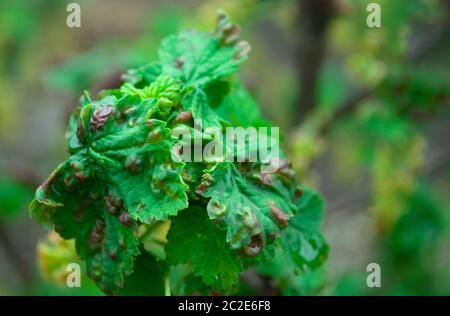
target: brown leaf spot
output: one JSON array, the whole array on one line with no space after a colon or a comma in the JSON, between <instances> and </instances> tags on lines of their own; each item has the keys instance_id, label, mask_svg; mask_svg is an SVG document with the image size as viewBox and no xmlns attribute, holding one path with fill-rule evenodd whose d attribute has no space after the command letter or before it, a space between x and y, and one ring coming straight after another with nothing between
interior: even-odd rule
<instances>
[{"instance_id":1,"label":"brown leaf spot","mask_svg":"<svg viewBox=\"0 0 450 316\"><path fill-rule=\"evenodd\" d=\"M264 242L263 238L261 233L256 235L252 236L251 241L248 245L239 251L239 255L243 256L244 257L253 257L259 254L262 249Z\"/></svg>"},{"instance_id":2,"label":"brown leaf spot","mask_svg":"<svg viewBox=\"0 0 450 316\"><path fill-rule=\"evenodd\" d=\"M119 221L125 226L130 227L133 222L133 221L130 216L127 212L122 212L119 217Z\"/></svg>"},{"instance_id":3,"label":"brown leaf spot","mask_svg":"<svg viewBox=\"0 0 450 316\"><path fill-rule=\"evenodd\" d=\"M103 220L97 220L95 225L91 232L91 233L89 237L89 246L91 249L95 249L99 247L102 240L103 240L104 236L103 230L104 226L104 224Z\"/></svg>"},{"instance_id":4,"label":"brown leaf spot","mask_svg":"<svg viewBox=\"0 0 450 316\"><path fill-rule=\"evenodd\" d=\"M191 120L192 118L192 113L189 111L182 111L184 112L180 112L175 118L173 122L175 124L177 124L187 122Z\"/></svg>"},{"instance_id":5,"label":"brown leaf spot","mask_svg":"<svg viewBox=\"0 0 450 316\"><path fill-rule=\"evenodd\" d=\"M277 207L273 201L269 201L269 206L272 214L277 221L280 226L284 228L287 227L288 220L289 220L288 216L278 207Z\"/></svg>"},{"instance_id":6,"label":"brown leaf spot","mask_svg":"<svg viewBox=\"0 0 450 316\"><path fill-rule=\"evenodd\" d=\"M115 260L117 256L117 249L111 249L109 252L109 254L112 260Z\"/></svg>"},{"instance_id":7,"label":"brown leaf spot","mask_svg":"<svg viewBox=\"0 0 450 316\"><path fill-rule=\"evenodd\" d=\"M269 186L272 185L272 176L271 174L262 172L259 176L260 181L265 185Z\"/></svg>"},{"instance_id":8,"label":"brown leaf spot","mask_svg":"<svg viewBox=\"0 0 450 316\"><path fill-rule=\"evenodd\" d=\"M180 58L178 58L174 60L174 65L177 69L181 69L182 68L184 64L184 60Z\"/></svg>"},{"instance_id":9,"label":"brown leaf spot","mask_svg":"<svg viewBox=\"0 0 450 316\"><path fill-rule=\"evenodd\" d=\"M106 123L109 117L110 116L116 113L116 108L110 105L106 105L108 106L103 106L95 109L93 114L91 118L90 124L91 130L95 132L103 128L103 127Z\"/></svg>"}]
</instances>

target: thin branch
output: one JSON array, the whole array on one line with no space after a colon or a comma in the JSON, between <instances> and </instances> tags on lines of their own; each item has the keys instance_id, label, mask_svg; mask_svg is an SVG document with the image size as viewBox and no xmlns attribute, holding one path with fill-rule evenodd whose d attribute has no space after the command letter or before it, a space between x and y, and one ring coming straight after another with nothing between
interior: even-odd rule
<instances>
[{"instance_id":1,"label":"thin branch","mask_svg":"<svg viewBox=\"0 0 450 316\"><path fill-rule=\"evenodd\" d=\"M323 60L325 55L326 43L326 35L329 23L334 15L336 7L335 0L297 0L298 13L299 17L297 22L300 35L299 45L297 54L298 58L297 63L299 77L299 95L297 101L299 105L296 107L295 120L294 124L297 125L316 107L316 101L317 85Z\"/></svg>"},{"instance_id":2,"label":"thin branch","mask_svg":"<svg viewBox=\"0 0 450 316\"><path fill-rule=\"evenodd\" d=\"M12 241L5 227L1 221L0 224L0 244L4 250L13 268L23 284L25 285L29 284L32 278L32 275L27 264L20 255L16 247Z\"/></svg>"},{"instance_id":3,"label":"thin branch","mask_svg":"<svg viewBox=\"0 0 450 316\"><path fill-rule=\"evenodd\" d=\"M373 96L377 90L384 82L382 81L377 85L370 89L364 88L354 93L346 100L339 105L335 107L335 111L332 116L327 122L323 124L319 130L320 135L326 134L334 124L342 118L350 114L365 100ZM449 22L446 21L443 26L432 32L428 32L424 39L421 40L419 44L413 45L409 54L408 53L408 61L416 63L418 62L432 52L434 48L442 42L442 39L448 38L449 34Z\"/></svg>"}]
</instances>

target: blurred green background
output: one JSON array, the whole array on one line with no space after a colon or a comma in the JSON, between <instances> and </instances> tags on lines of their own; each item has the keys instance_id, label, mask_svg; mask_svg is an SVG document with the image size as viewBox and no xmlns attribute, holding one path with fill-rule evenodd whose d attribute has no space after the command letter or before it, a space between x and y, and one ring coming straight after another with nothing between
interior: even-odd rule
<instances>
[{"instance_id":1,"label":"blurred green background","mask_svg":"<svg viewBox=\"0 0 450 316\"><path fill-rule=\"evenodd\" d=\"M217 9L222 8L243 28L243 36L252 44L252 51L241 72L242 79L261 105L263 114L283 131L287 151L303 182L324 194L327 206L324 230L331 249L328 261L319 269L298 274L279 262L258 272L267 278L254 280L251 273L243 276L253 294L315 295L450 295L450 59L449 22L450 0L220 0L208 1L78 0L81 7L81 28L68 28L66 6L72 1L50 0L1 0L0 5L0 295L80 295L101 294L89 282L79 289L69 289L59 280L64 273L60 265L72 255L61 240L51 239L37 243L47 232L29 219L27 208L36 187L66 155L64 134L70 112L77 104L83 88L94 93L120 84L120 75L128 68L144 64L155 59L159 42L165 36L190 27L206 30L212 29ZM381 28L368 28L366 7L372 1L381 5ZM381 288L368 288L366 266L373 261L381 266ZM62 242L57 251L51 248Z\"/></svg>"}]
</instances>

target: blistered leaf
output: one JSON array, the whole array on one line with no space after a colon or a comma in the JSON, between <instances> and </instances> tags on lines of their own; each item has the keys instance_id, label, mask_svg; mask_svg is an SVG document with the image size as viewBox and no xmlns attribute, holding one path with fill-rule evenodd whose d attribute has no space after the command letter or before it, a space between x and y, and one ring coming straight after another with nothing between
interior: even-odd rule
<instances>
[{"instance_id":1,"label":"blistered leaf","mask_svg":"<svg viewBox=\"0 0 450 316\"><path fill-rule=\"evenodd\" d=\"M92 279L96 281L98 286L107 293L112 293L124 286L124 278L133 272L133 257L139 254L138 245L134 225L125 223L118 218L105 211L104 220L97 220L91 231L88 242L89 246L87 261L87 268L88 274Z\"/></svg>"},{"instance_id":2,"label":"blistered leaf","mask_svg":"<svg viewBox=\"0 0 450 316\"><path fill-rule=\"evenodd\" d=\"M285 250L296 264L302 269L306 267L310 268L314 268L323 263L327 256L329 248L321 232L321 226L324 209L324 203L322 198L315 192L308 189L304 189L304 193L298 203L298 213L291 218L289 225L282 235L282 244Z\"/></svg>"},{"instance_id":3,"label":"blistered leaf","mask_svg":"<svg viewBox=\"0 0 450 316\"><path fill-rule=\"evenodd\" d=\"M72 116L68 136L69 148L71 156L57 168L37 190L35 198L30 207L32 217L42 223L54 225L55 229L66 239L75 238L77 250L80 256L87 261L87 272L105 292L113 292L123 286L123 278L132 272L133 256L138 255L137 227L135 221L148 222L154 219L165 219L187 206L187 185L183 183L180 173L181 164L171 161L170 151L172 144L170 131L162 119L167 119L173 106L178 102L179 90L176 83L169 78L162 76L145 90L145 96L135 92L139 90L126 89L104 97L97 101L82 103L82 107Z\"/></svg>"},{"instance_id":4,"label":"blistered leaf","mask_svg":"<svg viewBox=\"0 0 450 316\"><path fill-rule=\"evenodd\" d=\"M237 71L239 64L243 62L247 57L250 47L248 43L239 40L239 35L240 31L239 26L231 23L228 17L224 13L219 13L217 21L216 32L212 35L192 30L186 31L176 35L170 36L163 40L159 52L159 57L162 64L162 73L181 79L185 84L204 84L227 76Z\"/></svg>"},{"instance_id":5,"label":"blistered leaf","mask_svg":"<svg viewBox=\"0 0 450 316\"><path fill-rule=\"evenodd\" d=\"M207 209L209 217L213 220L223 229L227 231L226 239L232 249L241 249L243 256L255 256L260 252L265 243L269 243L277 237L282 229L288 225L288 220L296 209L293 203L293 194L291 188L285 186L278 176L258 173L254 173L246 177L242 175L234 164L226 162L218 164L204 176L202 184L198 191L205 197L210 198Z\"/></svg>"}]
</instances>

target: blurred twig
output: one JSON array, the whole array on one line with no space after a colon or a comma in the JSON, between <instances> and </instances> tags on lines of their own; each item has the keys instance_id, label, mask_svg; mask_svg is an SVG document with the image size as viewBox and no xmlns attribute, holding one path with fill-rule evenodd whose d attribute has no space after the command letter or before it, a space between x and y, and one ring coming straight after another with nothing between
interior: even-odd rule
<instances>
[{"instance_id":1,"label":"blurred twig","mask_svg":"<svg viewBox=\"0 0 450 316\"><path fill-rule=\"evenodd\" d=\"M20 166L13 164L8 164L7 168L2 168L2 169L7 170L5 172L17 180L24 184L33 188L37 187L40 183L40 177L30 168L24 166Z\"/></svg>"},{"instance_id":2,"label":"blurred twig","mask_svg":"<svg viewBox=\"0 0 450 316\"><path fill-rule=\"evenodd\" d=\"M335 107L335 111L329 120L324 123L319 130L320 135L326 134L333 125L342 118L350 114L365 100L373 96L377 90L379 86L383 84L383 80L377 85L370 89L364 88L354 93L347 99L339 105ZM413 62L417 63L431 52L441 43L443 39L448 39L449 35L449 21L446 19L442 26L431 32L426 32L426 36L420 40L418 44L413 44L408 57L409 62Z\"/></svg>"},{"instance_id":3,"label":"blurred twig","mask_svg":"<svg viewBox=\"0 0 450 316\"><path fill-rule=\"evenodd\" d=\"M17 275L21 281L23 285L29 284L32 278L32 275L27 264L20 255L16 247L12 241L5 226L0 221L0 243L1 247L5 250L7 257L11 263L12 268L15 269Z\"/></svg>"},{"instance_id":4,"label":"blurred twig","mask_svg":"<svg viewBox=\"0 0 450 316\"><path fill-rule=\"evenodd\" d=\"M421 174L424 176L430 176L439 172L444 168L449 167L450 155L450 145L447 141L447 143L437 145L436 147L441 149L437 151L434 151L428 158L424 166L423 166ZM355 205L367 201L370 197L371 192L369 186L365 186L355 191L343 196L329 202L327 207L329 212L331 210L347 209L349 205Z\"/></svg>"},{"instance_id":5,"label":"blurred twig","mask_svg":"<svg viewBox=\"0 0 450 316\"><path fill-rule=\"evenodd\" d=\"M313 110L316 105L316 93L320 70L325 55L326 41L326 34L328 27L330 21L335 14L336 6L335 0L297 0L298 16L297 22L300 35L297 66L299 77L299 90L298 104L295 115L295 124L297 125Z\"/></svg>"}]
</instances>

